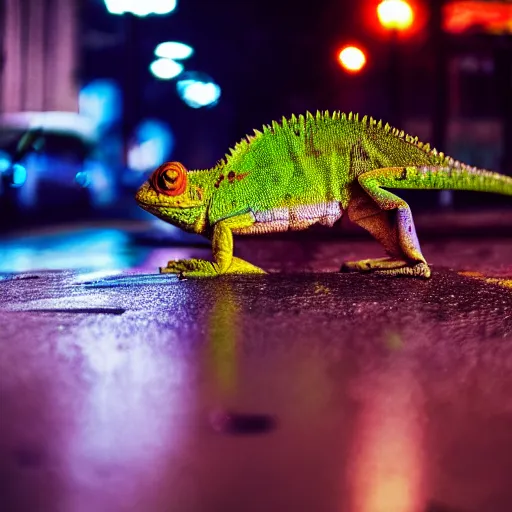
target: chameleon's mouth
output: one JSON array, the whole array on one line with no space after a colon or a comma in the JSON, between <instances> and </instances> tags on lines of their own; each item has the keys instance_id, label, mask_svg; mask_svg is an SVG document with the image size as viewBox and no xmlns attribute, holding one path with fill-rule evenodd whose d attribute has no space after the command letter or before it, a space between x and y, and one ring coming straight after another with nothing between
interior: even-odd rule
<instances>
[{"instance_id":1,"label":"chameleon's mouth","mask_svg":"<svg viewBox=\"0 0 512 512\"><path fill-rule=\"evenodd\" d=\"M147 191L145 187L143 187L135 194L135 199L139 206L144 209L158 209L162 208L171 207L172 205L165 203L153 201L149 201L146 199L147 195Z\"/></svg>"},{"instance_id":2,"label":"chameleon's mouth","mask_svg":"<svg viewBox=\"0 0 512 512\"><path fill-rule=\"evenodd\" d=\"M172 209L174 208L179 209L192 208L201 206L204 204L200 201L177 201L171 204L167 203L158 203L148 202L141 200L136 197L136 200L139 206L140 207L146 210L154 210L158 211L162 209Z\"/></svg>"},{"instance_id":3,"label":"chameleon's mouth","mask_svg":"<svg viewBox=\"0 0 512 512\"><path fill-rule=\"evenodd\" d=\"M146 210L152 210L171 209L176 208L181 209L198 207L204 205L202 200L188 197L188 194L183 194L173 197L166 197L164 200L155 193L149 193L148 186L144 184L137 192L135 196L136 201L140 207Z\"/></svg>"},{"instance_id":4,"label":"chameleon's mouth","mask_svg":"<svg viewBox=\"0 0 512 512\"><path fill-rule=\"evenodd\" d=\"M155 209L169 207L169 205L165 205L161 203L151 203L143 201L137 199L137 202L139 206L145 209Z\"/></svg>"}]
</instances>

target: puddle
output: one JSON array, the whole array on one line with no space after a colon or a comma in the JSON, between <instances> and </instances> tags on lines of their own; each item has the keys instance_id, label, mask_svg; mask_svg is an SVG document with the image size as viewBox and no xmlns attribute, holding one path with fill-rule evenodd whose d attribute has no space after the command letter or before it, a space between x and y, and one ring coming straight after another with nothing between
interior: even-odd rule
<instances>
[{"instance_id":1,"label":"puddle","mask_svg":"<svg viewBox=\"0 0 512 512\"><path fill-rule=\"evenodd\" d=\"M134 275L127 275L120 277L115 276L110 278L104 278L96 280L84 281L78 281L74 283L74 286L81 286L87 288L101 288L122 287L155 284L176 283L179 281L178 277L174 275L152 274L136 274Z\"/></svg>"}]
</instances>

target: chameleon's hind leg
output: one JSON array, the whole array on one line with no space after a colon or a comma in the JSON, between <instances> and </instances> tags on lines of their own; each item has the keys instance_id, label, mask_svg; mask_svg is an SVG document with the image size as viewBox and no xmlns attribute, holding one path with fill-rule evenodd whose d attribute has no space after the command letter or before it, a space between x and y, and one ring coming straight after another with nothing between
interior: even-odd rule
<instances>
[{"instance_id":1,"label":"chameleon's hind leg","mask_svg":"<svg viewBox=\"0 0 512 512\"><path fill-rule=\"evenodd\" d=\"M364 177L368 172L358 177L365 190L359 189L348 207L348 214L350 219L368 231L383 245L389 257L376 259L370 259L344 263L340 270L344 271L374 272L385 275L430 278L430 270L426 261L422 254L417 237L411 212L406 202L389 192L372 183L364 187Z\"/></svg>"},{"instance_id":2,"label":"chameleon's hind leg","mask_svg":"<svg viewBox=\"0 0 512 512\"><path fill-rule=\"evenodd\" d=\"M232 229L239 227L243 227L250 222L254 222L252 217L238 216L221 221L215 224L213 231L212 242L213 261L197 259L170 261L166 267L160 268L160 273L171 273L180 275L182 277L214 277L223 274L261 274L265 273L263 270L239 258L233 256L233 238Z\"/></svg>"}]
</instances>

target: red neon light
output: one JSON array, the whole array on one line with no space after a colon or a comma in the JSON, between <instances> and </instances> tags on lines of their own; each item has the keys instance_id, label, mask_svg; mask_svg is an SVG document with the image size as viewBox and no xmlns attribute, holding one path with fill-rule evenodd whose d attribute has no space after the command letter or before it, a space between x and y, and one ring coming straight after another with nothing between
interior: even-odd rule
<instances>
[{"instance_id":1,"label":"red neon light","mask_svg":"<svg viewBox=\"0 0 512 512\"><path fill-rule=\"evenodd\" d=\"M512 3L496 2L472 1L453 1L446 4L444 10L443 23L443 27L445 31L453 33L461 33L470 30L475 29L481 32L485 32L497 34L504 33L512 33Z\"/></svg>"}]
</instances>

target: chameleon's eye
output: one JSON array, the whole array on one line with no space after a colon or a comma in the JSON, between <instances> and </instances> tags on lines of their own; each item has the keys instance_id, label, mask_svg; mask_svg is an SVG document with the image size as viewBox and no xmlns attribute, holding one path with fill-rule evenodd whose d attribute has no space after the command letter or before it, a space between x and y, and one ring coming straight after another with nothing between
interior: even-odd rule
<instances>
[{"instance_id":1,"label":"chameleon's eye","mask_svg":"<svg viewBox=\"0 0 512 512\"><path fill-rule=\"evenodd\" d=\"M169 162L162 165L154 171L150 178L150 182L155 191L161 194L172 196L176 196L181 194L185 191L187 182L187 170L180 162Z\"/></svg>"}]
</instances>

